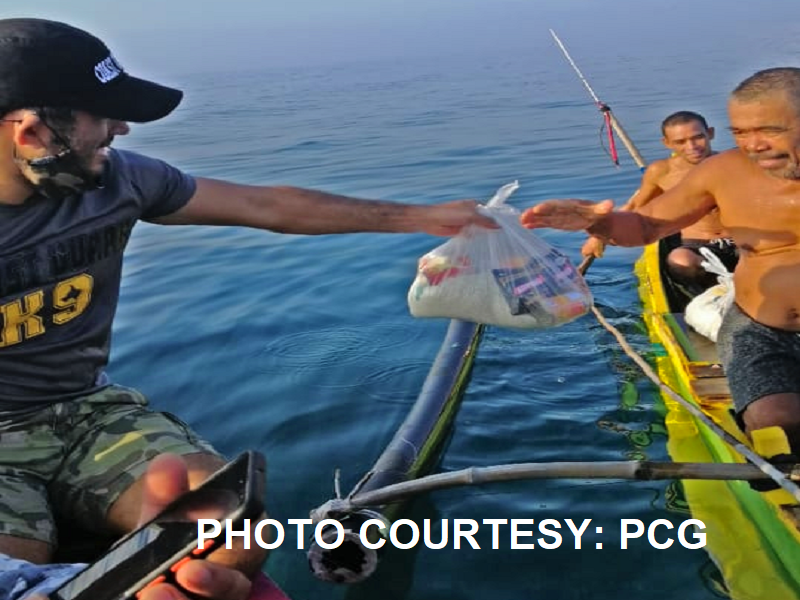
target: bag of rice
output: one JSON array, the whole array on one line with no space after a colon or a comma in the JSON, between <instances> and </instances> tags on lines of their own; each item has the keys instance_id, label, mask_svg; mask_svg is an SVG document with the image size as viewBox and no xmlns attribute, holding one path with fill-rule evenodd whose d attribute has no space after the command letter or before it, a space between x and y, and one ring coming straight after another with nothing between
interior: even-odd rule
<instances>
[{"instance_id":1,"label":"bag of rice","mask_svg":"<svg viewBox=\"0 0 800 600\"><path fill-rule=\"evenodd\" d=\"M519 223L519 211L503 203L518 187L516 182L502 187L481 211L491 217L501 226L498 230L471 226L419 259L416 277L407 295L410 313L416 317L447 317L510 328L545 328L563 324L585 314L592 305L592 296L584 280L567 257Z\"/></svg>"}]
</instances>

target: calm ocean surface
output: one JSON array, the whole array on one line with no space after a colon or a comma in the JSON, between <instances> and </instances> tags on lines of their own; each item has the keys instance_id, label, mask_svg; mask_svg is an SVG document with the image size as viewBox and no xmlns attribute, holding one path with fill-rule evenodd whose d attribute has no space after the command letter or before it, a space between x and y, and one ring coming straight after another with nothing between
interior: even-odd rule
<instances>
[{"instance_id":1,"label":"calm ocean surface","mask_svg":"<svg viewBox=\"0 0 800 600\"><path fill-rule=\"evenodd\" d=\"M221 228L166 228L138 225L127 256L111 369L115 381L143 389L157 408L176 412L227 455L254 447L268 456L268 509L276 519L302 518L333 495L333 472L340 467L346 492L374 462L413 403L446 331L446 320L414 320L404 300L419 256L444 241L425 235L357 235L310 237ZM332 67L185 76L181 83L188 93L181 110L164 122L140 127L117 145L164 158L194 174L252 182L293 184L359 196L427 203L465 197L487 199L501 185L517 178L522 186L510 202L521 209L547 197L628 198L641 176L626 154L621 169L614 169L598 143L599 113L544 31L539 55L346 65ZM641 538L620 549L619 519L668 519L677 524L686 518L675 484L574 480L525 482L437 492L411 504L409 516L415 520L469 518L593 519L579 551L567 531L560 549L511 550L507 527L494 551L488 526L478 537L484 549L388 551L371 580L349 589L315 581L292 532L269 560L268 571L293 598L463 600L548 598L605 600L628 598L707 600L718 597L714 568L703 550L655 549ZM662 408L652 389L591 315L560 328L525 333L489 328L479 350L472 379L441 466L443 471L521 461L666 459ZM760 67L777 66L723 41L702 53L661 49L644 54L612 50L600 58L586 44L564 39L603 100L608 101L648 161L666 156L657 138L660 119L678 109L698 110L718 127L716 149L728 148L724 100L733 85ZM612 249L587 274L599 308L644 352L648 350L632 268L638 249ZM582 235L545 231L543 236L578 260ZM800 49L794 34L782 48L788 64Z\"/></svg>"}]
</instances>

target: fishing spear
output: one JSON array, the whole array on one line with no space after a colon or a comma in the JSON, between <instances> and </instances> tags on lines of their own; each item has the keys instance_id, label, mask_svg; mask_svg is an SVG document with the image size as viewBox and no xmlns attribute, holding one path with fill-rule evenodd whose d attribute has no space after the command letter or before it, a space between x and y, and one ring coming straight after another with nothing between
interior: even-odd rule
<instances>
[{"instance_id":1,"label":"fishing spear","mask_svg":"<svg viewBox=\"0 0 800 600\"><path fill-rule=\"evenodd\" d=\"M570 55L565 46L552 28L549 31L565 57L594 101L599 110L603 115L608 130L609 148L614 165L619 166L619 162L613 135L613 132L616 132L636 164L643 171L647 164L622 126L613 113L609 105L601 101L575 62Z\"/></svg>"}]
</instances>

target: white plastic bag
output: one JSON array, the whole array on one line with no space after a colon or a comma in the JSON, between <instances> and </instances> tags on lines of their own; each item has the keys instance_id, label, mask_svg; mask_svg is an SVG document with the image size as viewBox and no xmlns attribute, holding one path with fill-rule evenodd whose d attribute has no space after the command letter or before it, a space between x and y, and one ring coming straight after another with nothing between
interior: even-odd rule
<instances>
[{"instance_id":1,"label":"white plastic bag","mask_svg":"<svg viewBox=\"0 0 800 600\"><path fill-rule=\"evenodd\" d=\"M723 317L732 304L734 297L734 289L733 274L729 272L717 256L706 248L700 248L699 251L705 259L701 264L706 270L718 276L718 283L692 299L686 306L684 317L686 322L699 333L715 342Z\"/></svg>"},{"instance_id":2,"label":"white plastic bag","mask_svg":"<svg viewBox=\"0 0 800 600\"><path fill-rule=\"evenodd\" d=\"M519 211L502 203L519 187L516 182L502 186L481 211L490 216L501 226L498 230L471 226L419 259L417 275L408 292L408 303L411 314L417 317L443 317L513 328L541 328L561 325L585 314L592 305L592 296L583 278L565 256L519 223Z\"/></svg>"}]
</instances>

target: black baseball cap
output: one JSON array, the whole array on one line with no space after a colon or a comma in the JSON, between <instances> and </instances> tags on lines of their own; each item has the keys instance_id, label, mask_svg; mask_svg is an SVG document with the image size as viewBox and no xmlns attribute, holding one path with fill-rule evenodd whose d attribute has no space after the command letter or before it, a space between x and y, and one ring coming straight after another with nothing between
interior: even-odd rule
<instances>
[{"instance_id":1,"label":"black baseball cap","mask_svg":"<svg viewBox=\"0 0 800 600\"><path fill-rule=\"evenodd\" d=\"M174 110L182 99L182 91L128 75L103 42L89 33L61 22L30 18L0 19L0 109L9 111L20 108L52 107L78 109L103 117L134 122L148 122L162 118Z\"/></svg>"}]
</instances>

